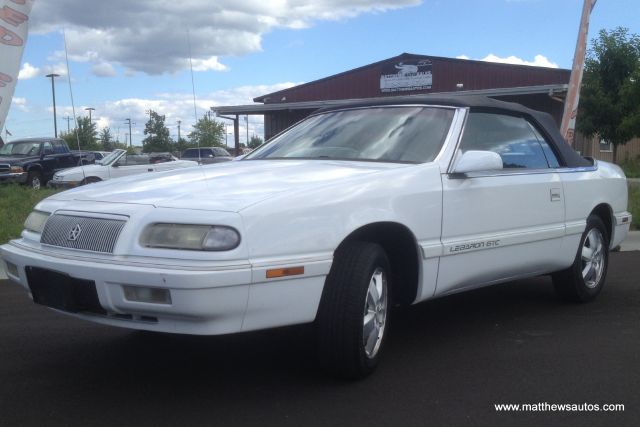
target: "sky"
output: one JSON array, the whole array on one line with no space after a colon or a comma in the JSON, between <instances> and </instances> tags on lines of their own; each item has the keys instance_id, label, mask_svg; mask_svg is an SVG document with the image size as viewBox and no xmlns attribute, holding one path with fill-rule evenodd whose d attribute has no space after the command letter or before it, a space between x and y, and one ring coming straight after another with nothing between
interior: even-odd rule
<instances>
[{"instance_id":1,"label":"sky","mask_svg":"<svg viewBox=\"0 0 640 427\"><path fill-rule=\"evenodd\" d=\"M149 108L164 116L172 137L176 139L180 120L182 137L189 133L197 117L202 117L212 106L250 104L255 97L405 53L517 63L550 67L571 68L583 0L178 0L123 0L97 1L75 0L36 0L31 13L28 41L23 55L20 75L5 126L11 134L6 140L25 137L50 136L54 134L51 82L45 75L54 72L62 76L55 80L58 130L66 131L68 124L73 128L73 104L77 115L89 115L85 108L93 108L92 117L100 128L109 127L114 137L124 142L129 130L124 120L131 118L133 145L140 145ZM589 40L601 30L622 26L640 34L640 0L599 0L592 13ZM249 134L263 136L262 116L249 116ZM241 143L246 139L245 121L241 119ZM65 62L65 39L66 34L69 74Z\"/></svg>"}]
</instances>

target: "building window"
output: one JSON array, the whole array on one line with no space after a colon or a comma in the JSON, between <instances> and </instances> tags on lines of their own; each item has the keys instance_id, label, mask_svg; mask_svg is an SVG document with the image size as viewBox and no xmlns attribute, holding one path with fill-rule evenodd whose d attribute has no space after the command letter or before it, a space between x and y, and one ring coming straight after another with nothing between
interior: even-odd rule
<instances>
[{"instance_id":1,"label":"building window","mask_svg":"<svg viewBox=\"0 0 640 427\"><path fill-rule=\"evenodd\" d=\"M599 143L599 148L600 152L612 152L612 144L603 139L601 139Z\"/></svg>"}]
</instances>

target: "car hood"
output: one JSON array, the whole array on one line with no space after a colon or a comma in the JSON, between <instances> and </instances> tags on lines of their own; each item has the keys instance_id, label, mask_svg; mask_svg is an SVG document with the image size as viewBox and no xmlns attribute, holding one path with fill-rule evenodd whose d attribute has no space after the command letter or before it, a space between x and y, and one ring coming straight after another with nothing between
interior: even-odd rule
<instances>
[{"instance_id":1,"label":"car hood","mask_svg":"<svg viewBox=\"0 0 640 427\"><path fill-rule=\"evenodd\" d=\"M405 164L312 160L252 160L228 162L158 173L151 175L134 176L88 185L60 193L52 197L56 200L145 204L160 207L207 210L231 211L236 212L281 193L300 191L337 182L345 182L353 178L390 169L408 166Z\"/></svg>"}]
</instances>

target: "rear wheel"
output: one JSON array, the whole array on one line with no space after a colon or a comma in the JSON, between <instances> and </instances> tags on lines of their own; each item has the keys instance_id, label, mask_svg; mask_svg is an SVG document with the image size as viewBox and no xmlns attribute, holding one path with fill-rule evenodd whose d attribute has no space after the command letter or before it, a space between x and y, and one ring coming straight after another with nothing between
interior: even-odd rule
<instances>
[{"instance_id":1,"label":"rear wheel","mask_svg":"<svg viewBox=\"0 0 640 427\"><path fill-rule=\"evenodd\" d=\"M320 362L325 369L338 376L353 379L365 377L376 368L385 341L390 307L390 270L388 258L380 245L366 242L348 242L336 252L333 265L326 281L317 321Z\"/></svg>"},{"instance_id":2,"label":"rear wheel","mask_svg":"<svg viewBox=\"0 0 640 427\"><path fill-rule=\"evenodd\" d=\"M587 219L587 226L582 236L577 254L573 265L566 270L553 274L553 280L554 286L557 292L564 300L576 302L586 302L594 299L600 292L604 285L607 271L609 254L609 241L606 228L602 220L598 216L592 215Z\"/></svg>"},{"instance_id":3,"label":"rear wheel","mask_svg":"<svg viewBox=\"0 0 640 427\"><path fill-rule=\"evenodd\" d=\"M35 190L39 190L41 188L42 182L42 177L39 171L30 171L28 173L26 185L27 185Z\"/></svg>"}]
</instances>

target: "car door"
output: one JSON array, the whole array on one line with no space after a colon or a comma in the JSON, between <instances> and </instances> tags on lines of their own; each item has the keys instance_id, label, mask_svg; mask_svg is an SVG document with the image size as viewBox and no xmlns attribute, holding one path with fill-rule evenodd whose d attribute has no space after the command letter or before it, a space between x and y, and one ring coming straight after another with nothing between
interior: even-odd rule
<instances>
[{"instance_id":1,"label":"car door","mask_svg":"<svg viewBox=\"0 0 640 427\"><path fill-rule=\"evenodd\" d=\"M40 151L41 155L40 163L42 167L42 177L44 182L45 182L51 179L56 170L60 169L59 162L57 158L54 154L54 150L52 145L50 141L46 141L42 143Z\"/></svg>"},{"instance_id":2,"label":"car door","mask_svg":"<svg viewBox=\"0 0 640 427\"><path fill-rule=\"evenodd\" d=\"M56 170L60 170L73 167L77 165L76 159L67 149L66 145L61 141L57 141L55 140L51 142L53 149L53 155L57 160L57 165Z\"/></svg>"},{"instance_id":3,"label":"car door","mask_svg":"<svg viewBox=\"0 0 640 427\"><path fill-rule=\"evenodd\" d=\"M109 175L113 178L126 176L151 172L155 171L154 165L149 163L149 157L144 155L137 155L125 154L119 158L117 162L113 164Z\"/></svg>"},{"instance_id":4,"label":"car door","mask_svg":"<svg viewBox=\"0 0 640 427\"><path fill-rule=\"evenodd\" d=\"M440 262L436 294L444 294L519 277L550 272L557 267L564 229L564 199L562 183L556 169L558 165L557 157L527 118L503 114L484 112L470 112L455 156L448 170L442 175L443 191L442 243L444 252ZM459 174L453 173L456 161L467 150L493 151L501 156L503 169Z\"/></svg>"}]
</instances>

